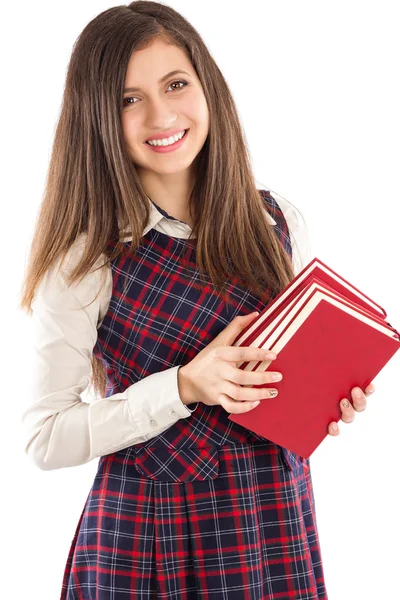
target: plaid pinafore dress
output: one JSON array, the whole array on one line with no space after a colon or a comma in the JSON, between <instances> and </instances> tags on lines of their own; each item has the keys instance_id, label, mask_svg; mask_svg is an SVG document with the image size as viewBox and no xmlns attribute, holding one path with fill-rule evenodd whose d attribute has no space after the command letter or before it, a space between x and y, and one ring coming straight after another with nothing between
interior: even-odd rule
<instances>
[{"instance_id":1,"label":"plaid pinafore dress","mask_svg":"<svg viewBox=\"0 0 400 600\"><path fill-rule=\"evenodd\" d=\"M208 406L200 402L188 406L193 412L153 438L100 458L96 475L80 517L67 559L60 600L290 600L327 600L315 513L314 499L309 461L230 421L227 412L220 405ZM264 309L260 301L236 281L231 281L229 291L232 305L222 301L211 286L201 287L195 261L195 241L172 237L151 228L144 237L133 260L123 254L112 262L113 289L108 310L99 328L94 352L105 361L108 375L106 396L123 391L141 378L174 366L186 364L237 316ZM292 251L286 221L275 199L266 191L260 190L267 209L276 221L275 231L290 256ZM181 256L189 256L190 279L184 275ZM157 206L166 218L173 218Z\"/></svg>"}]
</instances>

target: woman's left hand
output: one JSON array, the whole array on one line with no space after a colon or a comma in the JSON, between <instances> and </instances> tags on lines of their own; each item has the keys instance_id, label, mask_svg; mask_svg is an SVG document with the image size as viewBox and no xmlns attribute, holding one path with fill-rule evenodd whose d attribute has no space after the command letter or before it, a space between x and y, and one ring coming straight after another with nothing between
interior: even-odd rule
<instances>
[{"instance_id":1,"label":"woman's left hand","mask_svg":"<svg viewBox=\"0 0 400 600\"><path fill-rule=\"evenodd\" d=\"M363 392L360 388L353 388L351 391L353 405L345 398L340 401L340 406L342 413L341 420L346 423L351 423L355 417L355 412L361 412L365 410L367 405L367 396L369 396L376 390L371 382ZM337 423L334 421L328 424L328 433L334 436L339 435L340 431ZM356 394L358 390L359 395Z\"/></svg>"}]
</instances>

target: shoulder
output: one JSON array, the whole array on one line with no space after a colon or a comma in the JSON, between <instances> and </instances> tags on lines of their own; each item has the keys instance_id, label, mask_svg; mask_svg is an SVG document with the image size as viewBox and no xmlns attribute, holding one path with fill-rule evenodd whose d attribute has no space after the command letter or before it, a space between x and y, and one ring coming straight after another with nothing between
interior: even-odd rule
<instances>
[{"instance_id":1,"label":"shoulder","mask_svg":"<svg viewBox=\"0 0 400 600\"><path fill-rule=\"evenodd\" d=\"M298 208L292 204L286 199L275 192L271 190L260 190L264 198L271 207L278 205L279 208L283 214L290 230L293 231L306 227L306 224L304 218Z\"/></svg>"},{"instance_id":2,"label":"shoulder","mask_svg":"<svg viewBox=\"0 0 400 600\"><path fill-rule=\"evenodd\" d=\"M61 269L64 274L70 274L82 259L86 249L87 245L87 233L81 233L72 244L69 249L66 253L64 259L60 258L57 262L57 267L62 261L62 265ZM88 273L90 273L96 268L105 262L105 256L103 252L98 258L93 266Z\"/></svg>"},{"instance_id":3,"label":"shoulder","mask_svg":"<svg viewBox=\"0 0 400 600\"><path fill-rule=\"evenodd\" d=\"M283 197L271 190L262 190L264 198L268 199L268 196L272 198L272 204L277 204L285 219L289 231L293 254L293 264L295 275L302 270L311 259L311 247L308 227L304 217L298 208Z\"/></svg>"},{"instance_id":4,"label":"shoulder","mask_svg":"<svg viewBox=\"0 0 400 600\"><path fill-rule=\"evenodd\" d=\"M70 275L82 259L86 248L87 234L82 232L72 244L64 256L58 258L42 278L36 290L32 304L32 308L60 309L77 308L84 308L96 298L101 318L108 306L111 293L112 283L111 269L107 263L105 253L101 254L87 273L70 284L69 279Z\"/></svg>"}]
</instances>

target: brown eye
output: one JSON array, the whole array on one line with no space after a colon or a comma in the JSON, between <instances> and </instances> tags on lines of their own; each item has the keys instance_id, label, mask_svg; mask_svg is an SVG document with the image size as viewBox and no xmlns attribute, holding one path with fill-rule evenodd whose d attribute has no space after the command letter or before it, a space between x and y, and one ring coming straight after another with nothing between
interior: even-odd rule
<instances>
[{"instance_id":1,"label":"brown eye","mask_svg":"<svg viewBox=\"0 0 400 600\"><path fill-rule=\"evenodd\" d=\"M169 85L172 85L176 83L182 83L184 84L183 87L177 88L178 90L180 89L184 89L182 88L186 86L189 84L185 81L181 80L176 80L178 81L174 81Z\"/></svg>"},{"instance_id":2,"label":"brown eye","mask_svg":"<svg viewBox=\"0 0 400 600\"><path fill-rule=\"evenodd\" d=\"M176 80L172 82L171 82L168 87L169 87L176 83L181 83L184 85L181 87L179 87L173 90L174 91L179 91L188 85L189 85L188 82L187 82L183 80ZM132 100L137 97L127 97L123 99L123 108L127 106L136 104L136 102L130 102L127 104L125 103L129 100Z\"/></svg>"},{"instance_id":3,"label":"brown eye","mask_svg":"<svg viewBox=\"0 0 400 600\"><path fill-rule=\"evenodd\" d=\"M127 102L125 101L132 100L132 97L126 97L128 98L124 98L123 101L123 107L124 107L128 105L124 103ZM134 104L133 102L130 104Z\"/></svg>"}]
</instances>

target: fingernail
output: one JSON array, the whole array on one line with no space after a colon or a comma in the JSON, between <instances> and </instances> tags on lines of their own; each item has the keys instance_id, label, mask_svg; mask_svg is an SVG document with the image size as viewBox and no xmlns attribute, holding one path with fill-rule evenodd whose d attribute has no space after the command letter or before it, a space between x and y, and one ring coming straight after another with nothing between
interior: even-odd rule
<instances>
[{"instance_id":1,"label":"fingernail","mask_svg":"<svg viewBox=\"0 0 400 600\"><path fill-rule=\"evenodd\" d=\"M363 394L361 390L358 388L356 388L354 392L356 396L356 397L361 398Z\"/></svg>"},{"instance_id":2,"label":"fingernail","mask_svg":"<svg viewBox=\"0 0 400 600\"><path fill-rule=\"evenodd\" d=\"M332 423L331 429L334 430L332 431L336 433L338 431L338 427L336 423L335 423L333 425Z\"/></svg>"},{"instance_id":3,"label":"fingernail","mask_svg":"<svg viewBox=\"0 0 400 600\"><path fill-rule=\"evenodd\" d=\"M273 360L277 358L277 357L276 353L269 351L265 353L265 357L268 359L272 359Z\"/></svg>"},{"instance_id":4,"label":"fingernail","mask_svg":"<svg viewBox=\"0 0 400 600\"><path fill-rule=\"evenodd\" d=\"M273 374L272 377L272 381L280 381L284 378L283 377L281 373L276 373L278 374Z\"/></svg>"},{"instance_id":5,"label":"fingernail","mask_svg":"<svg viewBox=\"0 0 400 600\"><path fill-rule=\"evenodd\" d=\"M252 407L254 407L258 405L259 403L260 405L260 401L256 401L251 403Z\"/></svg>"},{"instance_id":6,"label":"fingernail","mask_svg":"<svg viewBox=\"0 0 400 600\"><path fill-rule=\"evenodd\" d=\"M348 401L346 400L345 399L342 403L342 406L345 408L349 408L350 405Z\"/></svg>"}]
</instances>

